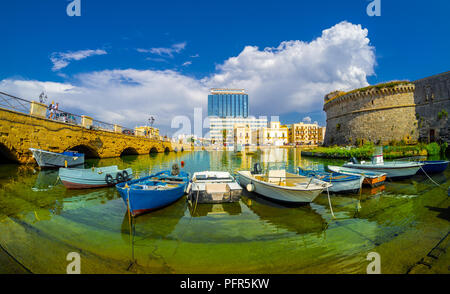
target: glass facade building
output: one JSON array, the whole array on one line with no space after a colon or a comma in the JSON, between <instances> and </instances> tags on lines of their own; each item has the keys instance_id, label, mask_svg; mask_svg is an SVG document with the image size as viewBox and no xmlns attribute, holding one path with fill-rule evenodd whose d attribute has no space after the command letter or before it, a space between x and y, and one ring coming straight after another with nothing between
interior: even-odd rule
<instances>
[{"instance_id":1,"label":"glass facade building","mask_svg":"<svg viewBox=\"0 0 450 294\"><path fill-rule=\"evenodd\" d=\"M248 111L248 94L242 89L212 89L210 95L208 95L208 116L212 116L224 118L227 117L240 117L247 118L249 114Z\"/></svg>"}]
</instances>

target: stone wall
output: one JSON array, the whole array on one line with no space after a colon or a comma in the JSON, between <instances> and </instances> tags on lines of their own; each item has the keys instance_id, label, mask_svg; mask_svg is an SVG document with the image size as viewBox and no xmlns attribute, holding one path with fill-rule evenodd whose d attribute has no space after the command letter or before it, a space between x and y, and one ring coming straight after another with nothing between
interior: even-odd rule
<instances>
[{"instance_id":1,"label":"stone wall","mask_svg":"<svg viewBox=\"0 0 450 294\"><path fill-rule=\"evenodd\" d=\"M422 79L414 82L416 87L414 95L417 117L419 121L419 140L427 142L443 140L450 144L450 129L448 116L450 113L450 71L442 74Z\"/></svg>"},{"instance_id":2,"label":"stone wall","mask_svg":"<svg viewBox=\"0 0 450 294\"><path fill-rule=\"evenodd\" d=\"M89 157L104 158L121 156L123 154L148 154L151 152L161 152L179 150L190 150L190 146L186 146L130 135L109 131L93 130L80 126L51 120L31 115L4 109L0 109L0 154L2 158L21 163L35 163L29 148L36 148L56 152L63 152L67 150L76 150L84 153Z\"/></svg>"},{"instance_id":3,"label":"stone wall","mask_svg":"<svg viewBox=\"0 0 450 294\"><path fill-rule=\"evenodd\" d=\"M361 143L370 141L376 144L387 144L391 141L397 141L404 140L410 142L416 141L419 137L418 132L413 130L417 127L417 120L415 116L414 91L414 84L406 84L384 89L378 89L374 88L366 91L357 92L330 99L324 106L324 110L327 114L327 129L324 145L343 145Z\"/></svg>"},{"instance_id":4,"label":"stone wall","mask_svg":"<svg viewBox=\"0 0 450 294\"><path fill-rule=\"evenodd\" d=\"M448 121L448 116L450 112L450 72L449 72L408 83L402 83L396 86L378 87L371 88L367 90L353 91L348 94L337 92L330 93L325 98L324 110L327 115L327 129L324 145L345 145L368 142L385 145L393 141L404 141L408 143L414 143L418 141L428 142L441 140L449 142L450 138L450 131Z\"/></svg>"}]
</instances>

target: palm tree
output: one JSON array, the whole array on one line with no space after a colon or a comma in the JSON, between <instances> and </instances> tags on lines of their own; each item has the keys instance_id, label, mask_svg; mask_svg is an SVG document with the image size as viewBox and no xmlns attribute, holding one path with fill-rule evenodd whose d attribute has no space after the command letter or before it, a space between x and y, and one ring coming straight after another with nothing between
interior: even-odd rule
<instances>
[{"instance_id":1,"label":"palm tree","mask_svg":"<svg viewBox=\"0 0 450 294\"><path fill-rule=\"evenodd\" d=\"M226 145L227 131L228 130L224 129L222 130L223 144L225 147Z\"/></svg>"}]
</instances>

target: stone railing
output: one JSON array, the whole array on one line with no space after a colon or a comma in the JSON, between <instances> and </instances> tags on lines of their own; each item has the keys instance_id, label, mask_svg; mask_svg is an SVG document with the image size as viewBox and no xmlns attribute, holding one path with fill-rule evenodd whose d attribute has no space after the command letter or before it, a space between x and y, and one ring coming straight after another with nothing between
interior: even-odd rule
<instances>
[{"instance_id":1,"label":"stone railing","mask_svg":"<svg viewBox=\"0 0 450 294\"><path fill-rule=\"evenodd\" d=\"M127 135L135 135L135 129L128 128L115 124L108 123L96 120L88 116L74 114L61 110L49 110L48 105L34 101L29 101L0 91L0 108L2 108L42 118L80 126L93 130L110 131L110 132L121 133Z\"/></svg>"}]
</instances>

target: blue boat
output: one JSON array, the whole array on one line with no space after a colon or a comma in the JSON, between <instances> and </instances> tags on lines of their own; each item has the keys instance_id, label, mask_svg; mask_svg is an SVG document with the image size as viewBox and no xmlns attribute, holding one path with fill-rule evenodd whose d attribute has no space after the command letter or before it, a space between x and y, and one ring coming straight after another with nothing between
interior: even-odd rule
<instances>
[{"instance_id":1,"label":"blue boat","mask_svg":"<svg viewBox=\"0 0 450 294\"><path fill-rule=\"evenodd\" d=\"M441 161L420 161L418 162L423 163L422 169L419 169L418 174L423 174L424 171L427 174L432 174L441 173L445 171L448 166L449 162L450 161L439 160Z\"/></svg>"},{"instance_id":2,"label":"blue boat","mask_svg":"<svg viewBox=\"0 0 450 294\"><path fill-rule=\"evenodd\" d=\"M149 176L117 184L116 188L124 201L132 216L136 216L167 206L173 203L182 197L185 193L189 180L189 176L186 172L180 171L174 176L170 170L153 174Z\"/></svg>"},{"instance_id":3,"label":"blue boat","mask_svg":"<svg viewBox=\"0 0 450 294\"><path fill-rule=\"evenodd\" d=\"M305 170L300 167L298 169L300 175L308 177L313 177L332 184L332 186L328 188L330 192L354 192L358 191L361 187L365 176L357 175L352 175L341 173L335 172L331 173L323 171L309 170Z\"/></svg>"}]
</instances>

